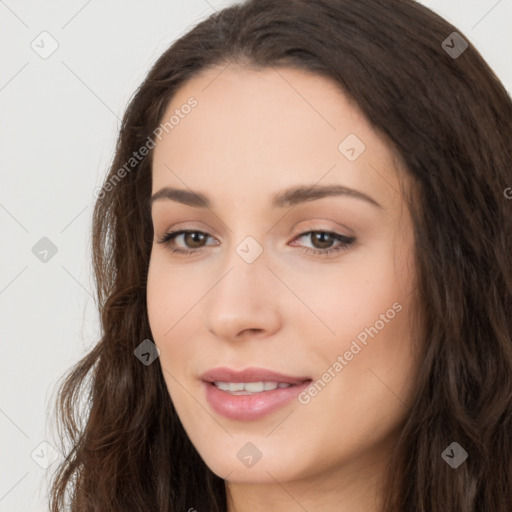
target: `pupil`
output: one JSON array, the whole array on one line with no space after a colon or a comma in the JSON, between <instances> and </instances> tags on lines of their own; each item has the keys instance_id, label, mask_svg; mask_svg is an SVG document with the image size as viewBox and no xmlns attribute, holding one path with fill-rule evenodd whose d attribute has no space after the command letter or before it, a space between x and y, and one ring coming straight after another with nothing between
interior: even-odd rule
<instances>
[{"instance_id":1,"label":"pupil","mask_svg":"<svg viewBox=\"0 0 512 512\"><path fill-rule=\"evenodd\" d=\"M193 247L197 247L193 244L199 242L199 246L200 248L200 243L202 238L204 238L204 234L197 232L193 232L191 233L186 233L187 240L186 241L187 245ZM192 243L189 243L189 238L192 238Z\"/></svg>"},{"instance_id":2,"label":"pupil","mask_svg":"<svg viewBox=\"0 0 512 512\"><path fill-rule=\"evenodd\" d=\"M315 232L313 238L314 244L319 241L320 243L320 247L318 248L328 248L331 244L332 240L330 240L330 234L321 232ZM327 242L324 240L327 239Z\"/></svg>"}]
</instances>

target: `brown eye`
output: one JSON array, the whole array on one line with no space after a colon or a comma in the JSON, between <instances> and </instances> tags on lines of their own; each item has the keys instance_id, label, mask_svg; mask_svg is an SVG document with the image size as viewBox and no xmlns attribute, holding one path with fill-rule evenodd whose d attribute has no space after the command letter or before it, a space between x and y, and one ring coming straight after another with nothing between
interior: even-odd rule
<instances>
[{"instance_id":1,"label":"brown eye","mask_svg":"<svg viewBox=\"0 0 512 512\"><path fill-rule=\"evenodd\" d=\"M183 239L186 245L191 248L196 248L201 247L203 242L206 240L207 236L204 232L195 232L189 231L184 233L183 234Z\"/></svg>"},{"instance_id":2,"label":"brown eye","mask_svg":"<svg viewBox=\"0 0 512 512\"><path fill-rule=\"evenodd\" d=\"M185 243L185 248L180 248L172 247L172 252L183 253L191 253L199 250L204 246L209 234L196 230L180 230L173 232L165 233L158 242L166 246L175 246L177 238L181 237L182 243Z\"/></svg>"},{"instance_id":3,"label":"brown eye","mask_svg":"<svg viewBox=\"0 0 512 512\"><path fill-rule=\"evenodd\" d=\"M302 247L303 251L309 254L325 257L343 252L349 248L356 240L354 237L349 237L333 232L319 230L306 232L298 236L295 240L310 237L312 248ZM180 230L172 232L166 233L157 241L165 246L169 246L172 253L187 254L198 252L207 245L206 243L209 236L207 233L197 230ZM178 239L182 243L178 244L185 247L176 247ZM337 245L333 246L337 241ZM217 243L212 245L219 245Z\"/></svg>"},{"instance_id":4,"label":"brown eye","mask_svg":"<svg viewBox=\"0 0 512 512\"><path fill-rule=\"evenodd\" d=\"M296 238L296 240L303 238L310 238L312 247L313 248L303 247L304 252L315 255L324 256L336 255L349 249L352 244L356 241L355 237L349 237L333 232L317 230L319 231L311 231L303 233ZM334 242L338 242L338 245L333 247Z\"/></svg>"},{"instance_id":5,"label":"brown eye","mask_svg":"<svg viewBox=\"0 0 512 512\"><path fill-rule=\"evenodd\" d=\"M330 248L335 241L336 241L332 233L319 231L311 231L311 240L314 247L318 249L326 249Z\"/></svg>"}]
</instances>

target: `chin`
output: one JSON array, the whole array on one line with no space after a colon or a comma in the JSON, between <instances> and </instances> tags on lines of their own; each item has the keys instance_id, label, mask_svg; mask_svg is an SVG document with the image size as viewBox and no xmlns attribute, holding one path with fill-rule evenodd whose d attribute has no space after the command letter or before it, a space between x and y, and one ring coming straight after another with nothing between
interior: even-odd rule
<instances>
[{"instance_id":1,"label":"chin","mask_svg":"<svg viewBox=\"0 0 512 512\"><path fill-rule=\"evenodd\" d=\"M251 441L247 439L231 439L228 444L215 443L211 444L218 447L215 451L199 452L204 461L211 471L221 478L230 482L262 484L289 481L306 476L307 471L303 454L301 454L301 446L294 450L291 445L285 450L275 450L275 447L269 446L269 441L264 439Z\"/></svg>"}]
</instances>

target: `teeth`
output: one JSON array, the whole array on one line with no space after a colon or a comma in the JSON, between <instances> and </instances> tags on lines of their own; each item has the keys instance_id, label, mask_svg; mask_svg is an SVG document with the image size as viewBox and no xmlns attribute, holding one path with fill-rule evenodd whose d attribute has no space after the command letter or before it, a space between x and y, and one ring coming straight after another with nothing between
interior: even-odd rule
<instances>
[{"instance_id":1,"label":"teeth","mask_svg":"<svg viewBox=\"0 0 512 512\"><path fill-rule=\"evenodd\" d=\"M262 392L265 388L265 386L264 382L257 382L253 383L242 383L244 387L244 390L249 392L256 393Z\"/></svg>"},{"instance_id":2,"label":"teeth","mask_svg":"<svg viewBox=\"0 0 512 512\"><path fill-rule=\"evenodd\" d=\"M215 381L213 384L221 390L236 394L250 394L273 390L278 388L286 388L292 385L288 383L266 382L260 381L262 382L235 383Z\"/></svg>"},{"instance_id":3,"label":"teeth","mask_svg":"<svg viewBox=\"0 0 512 512\"><path fill-rule=\"evenodd\" d=\"M224 391L231 391L235 392L236 391L242 391L244 388L244 383L238 383L218 382L213 383L220 389Z\"/></svg>"}]
</instances>

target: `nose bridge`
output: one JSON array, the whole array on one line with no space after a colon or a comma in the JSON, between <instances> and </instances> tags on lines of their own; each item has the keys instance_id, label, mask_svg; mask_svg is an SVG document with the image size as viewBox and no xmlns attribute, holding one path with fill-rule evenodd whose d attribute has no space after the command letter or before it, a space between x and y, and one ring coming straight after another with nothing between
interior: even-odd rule
<instances>
[{"instance_id":1,"label":"nose bridge","mask_svg":"<svg viewBox=\"0 0 512 512\"><path fill-rule=\"evenodd\" d=\"M225 260L222 265L223 272L222 273L223 277L217 285L219 294L226 300L235 295L241 302L246 302L246 298L251 302L257 301L266 287L265 283L272 275L266 267L267 261L266 252L260 242L254 237L250 235L243 237L241 241L237 242L235 235L226 255L222 256Z\"/></svg>"},{"instance_id":2,"label":"nose bridge","mask_svg":"<svg viewBox=\"0 0 512 512\"><path fill-rule=\"evenodd\" d=\"M258 330L271 331L276 328L278 321L277 301L275 299L275 293L270 293L272 286L271 280L275 278L266 266L268 262L267 254L262 245L256 238L250 235L242 236L237 243L236 232L233 231L231 243L227 253L222 256L223 261L219 278L213 286L208 303L206 315L207 328L218 336L226 338L234 338L243 330Z\"/></svg>"},{"instance_id":3,"label":"nose bridge","mask_svg":"<svg viewBox=\"0 0 512 512\"><path fill-rule=\"evenodd\" d=\"M264 212L261 210L247 210L245 198L238 198L230 207L235 211L241 212L234 221L230 223L227 244L227 253L222 256L225 260L224 264L227 269L234 266L238 272L242 272L249 280L255 273L264 274L269 271L265 266L267 259L267 254L269 250L267 232L270 229L262 219Z\"/></svg>"}]
</instances>

